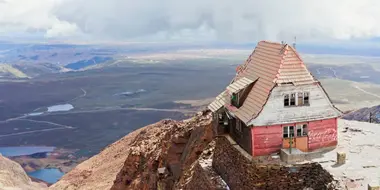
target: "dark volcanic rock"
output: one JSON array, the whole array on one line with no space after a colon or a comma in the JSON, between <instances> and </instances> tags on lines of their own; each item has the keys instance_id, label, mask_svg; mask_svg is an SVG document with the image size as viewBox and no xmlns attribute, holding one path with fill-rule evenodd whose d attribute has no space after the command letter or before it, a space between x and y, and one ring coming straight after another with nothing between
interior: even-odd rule
<instances>
[{"instance_id":1,"label":"dark volcanic rock","mask_svg":"<svg viewBox=\"0 0 380 190\"><path fill-rule=\"evenodd\" d=\"M342 119L351 120L362 121L369 122L370 120L370 115L372 115L372 122L376 123L380 123L380 105L369 108L363 108L356 111L351 112L346 114L342 117Z\"/></svg>"}]
</instances>

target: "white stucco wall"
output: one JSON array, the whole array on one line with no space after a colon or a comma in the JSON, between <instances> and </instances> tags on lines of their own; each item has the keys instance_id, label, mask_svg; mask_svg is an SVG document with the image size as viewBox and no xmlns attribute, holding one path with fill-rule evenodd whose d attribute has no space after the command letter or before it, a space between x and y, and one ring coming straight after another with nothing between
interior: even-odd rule
<instances>
[{"instance_id":1,"label":"white stucco wall","mask_svg":"<svg viewBox=\"0 0 380 190\"><path fill-rule=\"evenodd\" d=\"M278 86L273 89L267 102L258 117L251 121L248 125L260 126L264 126L276 124L281 124L299 122L332 118L340 116L340 112L332 106L328 98L321 87L317 84L310 84L312 85L289 86ZM297 93L299 92L309 92L309 99L310 105L308 106L284 107L284 94Z\"/></svg>"}]
</instances>

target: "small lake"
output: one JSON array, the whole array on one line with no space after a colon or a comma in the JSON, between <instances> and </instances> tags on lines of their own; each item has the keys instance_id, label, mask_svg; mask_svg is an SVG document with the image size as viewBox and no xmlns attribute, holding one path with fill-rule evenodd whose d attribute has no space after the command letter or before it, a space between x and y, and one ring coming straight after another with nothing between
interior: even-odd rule
<instances>
[{"instance_id":1,"label":"small lake","mask_svg":"<svg viewBox=\"0 0 380 190\"><path fill-rule=\"evenodd\" d=\"M47 169L43 169L37 170L33 172L29 172L28 175L35 178L42 180L49 183L54 183L58 181L64 174L63 172L62 172L58 169L54 168L51 168Z\"/></svg>"},{"instance_id":2,"label":"small lake","mask_svg":"<svg viewBox=\"0 0 380 190\"><path fill-rule=\"evenodd\" d=\"M41 115L44 113L42 112L34 112L27 115L30 116L36 116Z\"/></svg>"},{"instance_id":3,"label":"small lake","mask_svg":"<svg viewBox=\"0 0 380 190\"><path fill-rule=\"evenodd\" d=\"M51 152L56 148L54 147L42 147L44 146L38 147L39 146L35 147L30 146L32 147L0 147L0 152L3 156L7 157L18 156L22 156L29 155L37 153L46 152Z\"/></svg>"},{"instance_id":4,"label":"small lake","mask_svg":"<svg viewBox=\"0 0 380 190\"><path fill-rule=\"evenodd\" d=\"M73 105L69 104L63 104L59 105L56 105L48 107L48 112L55 112L64 111L68 111L74 108Z\"/></svg>"}]
</instances>

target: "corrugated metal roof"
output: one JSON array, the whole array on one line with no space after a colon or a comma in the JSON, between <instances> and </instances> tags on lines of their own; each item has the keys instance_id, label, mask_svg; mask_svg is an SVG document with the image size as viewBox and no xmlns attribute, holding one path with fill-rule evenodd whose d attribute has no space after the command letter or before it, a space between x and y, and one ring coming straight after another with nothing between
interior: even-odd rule
<instances>
[{"instance_id":1,"label":"corrugated metal roof","mask_svg":"<svg viewBox=\"0 0 380 190\"><path fill-rule=\"evenodd\" d=\"M275 43L264 41L259 42L254 51L249 57L245 63L241 66L237 76L235 77L234 81L238 81L243 78L247 78L255 81L258 78L242 106L239 109L229 110L240 119L247 124L251 120L257 117L257 116L261 111L267 100L272 89L278 84L287 83L291 83L295 85L309 84L316 81L307 69L300 57L292 47L286 44Z\"/></svg>"},{"instance_id":2,"label":"corrugated metal roof","mask_svg":"<svg viewBox=\"0 0 380 190\"><path fill-rule=\"evenodd\" d=\"M208 107L208 109L209 109L213 112L215 112L221 108L226 104L226 99L225 92L227 91L223 91L222 93L218 95L215 99Z\"/></svg>"},{"instance_id":3,"label":"corrugated metal roof","mask_svg":"<svg viewBox=\"0 0 380 190\"><path fill-rule=\"evenodd\" d=\"M245 88L249 85L252 84L256 79L257 81L257 76L255 80L252 80L248 78L244 77L243 77L234 82L230 84L227 88L228 92L233 93L235 93Z\"/></svg>"}]
</instances>

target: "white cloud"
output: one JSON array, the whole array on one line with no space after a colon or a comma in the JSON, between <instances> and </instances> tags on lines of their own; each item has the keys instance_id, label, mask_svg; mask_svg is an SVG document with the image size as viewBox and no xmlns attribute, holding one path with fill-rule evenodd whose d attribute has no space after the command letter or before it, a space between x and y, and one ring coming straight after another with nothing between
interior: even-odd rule
<instances>
[{"instance_id":1,"label":"white cloud","mask_svg":"<svg viewBox=\"0 0 380 190\"><path fill-rule=\"evenodd\" d=\"M320 40L366 38L380 37L380 1L376 0L293 0L284 1L280 0L193 0L189 1L177 0L85 0L1 0L0 5L0 32L4 33L37 31L45 33L45 37L73 37L78 35L90 37L94 39L119 40L143 39L156 40L193 40L206 41L221 40L238 42L245 41L254 41L262 39L273 40L291 40L293 36L297 36L299 40Z\"/></svg>"}]
</instances>

